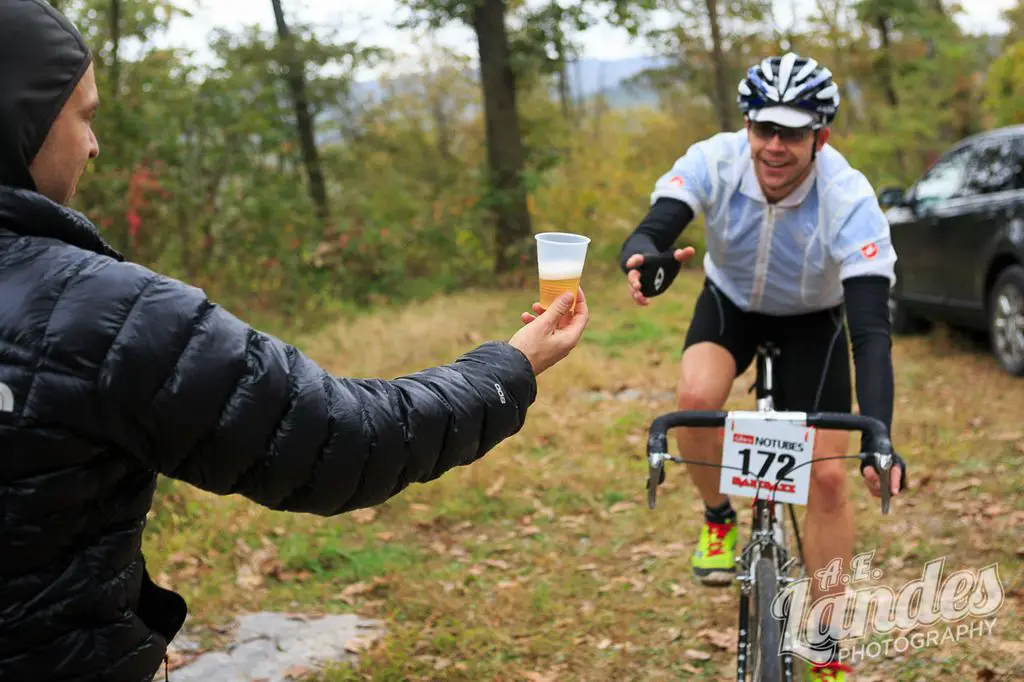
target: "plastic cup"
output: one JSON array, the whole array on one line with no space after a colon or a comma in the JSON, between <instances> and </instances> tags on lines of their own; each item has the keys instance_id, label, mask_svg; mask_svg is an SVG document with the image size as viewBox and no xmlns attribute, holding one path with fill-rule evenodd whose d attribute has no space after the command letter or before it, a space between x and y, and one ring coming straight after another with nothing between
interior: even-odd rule
<instances>
[{"instance_id":1,"label":"plastic cup","mask_svg":"<svg viewBox=\"0 0 1024 682\"><path fill-rule=\"evenodd\" d=\"M558 297L566 292L572 293L574 298L572 309L574 313L577 292L580 284L590 238L572 233L558 232L548 232L535 235L537 246L537 259L539 282L540 303L545 309L549 308Z\"/></svg>"}]
</instances>

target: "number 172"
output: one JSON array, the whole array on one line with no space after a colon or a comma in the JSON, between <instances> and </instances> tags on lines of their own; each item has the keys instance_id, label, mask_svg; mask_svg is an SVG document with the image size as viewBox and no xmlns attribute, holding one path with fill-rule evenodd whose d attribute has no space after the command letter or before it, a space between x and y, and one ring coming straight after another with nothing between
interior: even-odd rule
<instances>
[{"instance_id":1,"label":"number 172","mask_svg":"<svg viewBox=\"0 0 1024 682\"><path fill-rule=\"evenodd\" d=\"M779 454L772 451L764 450L757 450L757 454L764 455L766 458L763 463L760 470L756 475L759 478L763 478L768 472L776 458L782 463L777 479L779 481L788 481L792 482L793 480L788 474L795 466L795 457L787 453L783 453ZM738 451L743 456L743 475L747 476L751 474L751 465L752 448L745 448Z\"/></svg>"}]
</instances>

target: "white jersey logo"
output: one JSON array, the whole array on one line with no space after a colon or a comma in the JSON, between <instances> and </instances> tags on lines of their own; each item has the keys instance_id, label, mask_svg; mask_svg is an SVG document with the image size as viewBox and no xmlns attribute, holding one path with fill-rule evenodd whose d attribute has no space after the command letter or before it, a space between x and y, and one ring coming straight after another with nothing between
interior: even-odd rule
<instances>
[{"instance_id":1,"label":"white jersey logo","mask_svg":"<svg viewBox=\"0 0 1024 682\"><path fill-rule=\"evenodd\" d=\"M0 382L0 412L14 412L15 402L13 392L7 384Z\"/></svg>"}]
</instances>

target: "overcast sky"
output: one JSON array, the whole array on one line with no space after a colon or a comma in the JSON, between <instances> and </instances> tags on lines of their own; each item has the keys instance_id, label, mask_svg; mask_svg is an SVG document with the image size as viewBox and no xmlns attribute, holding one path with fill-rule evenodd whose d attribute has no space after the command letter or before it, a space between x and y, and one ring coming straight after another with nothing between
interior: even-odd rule
<instances>
[{"instance_id":1,"label":"overcast sky","mask_svg":"<svg viewBox=\"0 0 1024 682\"><path fill-rule=\"evenodd\" d=\"M411 54L410 35L390 26L403 16L398 0L283 0L287 19L298 18L306 22L343 27L346 39L359 37L369 43L389 48L400 54ZM193 18L176 20L169 34L161 43L186 46L202 53L207 43L207 34L215 27L236 29L245 24L258 23L270 30L275 26L271 0L247 0L244 4L238 0L184 0L183 5L194 10ZM647 55L648 49L643 41L631 42L624 31L602 26L586 32L582 35L583 57L613 59ZM1006 30L999 18L1001 11L1014 5L1017 0L968 0L960 22L967 30ZM815 0L782 0L776 2L778 19L783 25L790 24L793 6L800 17L814 12ZM439 43L453 47L466 47L471 55L475 49L471 31L465 27L453 28L441 32L436 36ZM373 72L363 71L361 78L372 77ZM536 4L541 0L528 0L528 4Z\"/></svg>"}]
</instances>

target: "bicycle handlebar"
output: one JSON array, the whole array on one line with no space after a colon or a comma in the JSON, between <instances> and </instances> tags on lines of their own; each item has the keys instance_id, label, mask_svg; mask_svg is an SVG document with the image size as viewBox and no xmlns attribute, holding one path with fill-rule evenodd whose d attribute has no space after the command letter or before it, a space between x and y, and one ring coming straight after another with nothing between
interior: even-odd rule
<instances>
[{"instance_id":1,"label":"bicycle handlebar","mask_svg":"<svg viewBox=\"0 0 1024 682\"><path fill-rule=\"evenodd\" d=\"M656 418L650 426L647 447L650 475L648 495L649 508L653 509L659 477L664 460L668 459L667 434L669 429L680 427L703 428L723 427L729 417L758 419L768 421L782 421L815 428L850 431L859 431L868 436L875 447L874 453L860 453L860 459L873 458L871 465L879 472L882 515L889 514L893 449L884 423L874 417L837 412L806 412L702 411L683 410L664 414Z\"/></svg>"}]
</instances>

